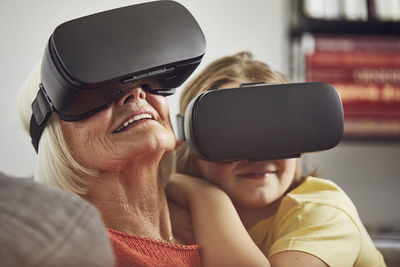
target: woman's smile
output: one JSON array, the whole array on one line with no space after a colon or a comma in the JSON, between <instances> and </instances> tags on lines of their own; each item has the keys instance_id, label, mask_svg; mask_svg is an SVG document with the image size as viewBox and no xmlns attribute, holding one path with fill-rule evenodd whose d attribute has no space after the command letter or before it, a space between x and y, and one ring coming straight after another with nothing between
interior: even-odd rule
<instances>
[{"instance_id":1,"label":"woman's smile","mask_svg":"<svg viewBox=\"0 0 400 267\"><path fill-rule=\"evenodd\" d=\"M126 130L132 128L130 127L136 126L145 122L148 122L148 120L155 120L156 118L151 111L146 110L144 111L137 111L132 114L126 119L122 122L118 128L113 131L113 134L119 133Z\"/></svg>"}]
</instances>

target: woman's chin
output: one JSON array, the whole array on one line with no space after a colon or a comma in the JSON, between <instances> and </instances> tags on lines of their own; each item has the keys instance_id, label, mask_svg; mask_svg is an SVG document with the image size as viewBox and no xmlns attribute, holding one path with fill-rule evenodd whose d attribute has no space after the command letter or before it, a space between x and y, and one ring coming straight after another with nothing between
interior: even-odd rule
<instances>
[{"instance_id":1,"label":"woman's chin","mask_svg":"<svg viewBox=\"0 0 400 267\"><path fill-rule=\"evenodd\" d=\"M156 156L160 153L165 153L173 151L175 147L175 137L167 134L158 134L160 135L155 135L151 138L146 138L139 141L137 140L132 141L132 143L127 144L131 149L131 154L136 156L145 155L151 155L153 152Z\"/></svg>"}]
</instances>

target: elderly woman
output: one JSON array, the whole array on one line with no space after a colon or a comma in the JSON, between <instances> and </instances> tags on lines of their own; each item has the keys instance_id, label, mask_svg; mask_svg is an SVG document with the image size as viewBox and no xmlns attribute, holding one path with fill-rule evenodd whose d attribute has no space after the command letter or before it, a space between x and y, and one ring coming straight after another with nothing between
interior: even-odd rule
<instances>
[{"instance_id":1,"label":"elderly woman","mask_svg":"<svg viewBox=\"0 0 400 267\"><path fill-rule=\"evenodd\" d=\"M130 266L134 265L149 266L199 266L199 248L195 245L186 245L184 241L173 236L165 192L160 179L159 172L162 161L175 146L175 136L170 121L168 103L166 97L150 93L140 86L135 86L107 108L100 111L85 119L73 122L64 121L52 114L40 139L37 165L34 177L36 181L51 185L79 195L98 209L107 228L116 254L118 266ZM25 129L29 132L29 124L32 114L31 104L39 88L40 80L40 72L38 66L25 84L19 95L19 107L20 117Z\"/></svg>"},{"instance_id":2,"label":"elderly woman","mask_svg":"<svg viewBox=\"0 0 400 267\"><path fill-rule=\"evenodd\" d=\"M47 44L41 66L37 66L19 94L19 110L21 121L32 138L32 142L39 156L34 176L35 180L79 195L97 208L108 231L115 253L118 266L200 266L199 247L173 235L166 197L160 175L164 159L175 148L175 135L170 121L168 102L165 96L172 93L191 73L199 63L204 52L205 42L201 30L194 19L184 7L174 1L155 1L107 11L68 21L58 26ZM148 18L149 14L158 14L156 23ZM166 30L158 25L169 28L168 36L162 33ZM171 53L175 48L184 53ZM169 45L160 47L160 43Z\"/></svg>"}]
</instances>

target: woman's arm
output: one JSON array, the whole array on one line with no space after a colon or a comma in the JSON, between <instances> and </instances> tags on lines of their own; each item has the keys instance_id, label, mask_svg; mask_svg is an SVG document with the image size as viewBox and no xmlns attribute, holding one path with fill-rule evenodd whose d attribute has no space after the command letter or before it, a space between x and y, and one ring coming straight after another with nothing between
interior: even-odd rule
<instances>
[{"instance_id":1,"label":"woman's arm","mask_svg":"<svg viewBox=\"0 0 400 267\"><path fill-rule=\"evenodd\" d=\"M191 214L194 233L196 243L200 245L201 257L203 266L270 266L268 260L251 239L241 221L229 197L219 188L203 180L180 174L173 174L167 187L168 198L178 205L189 208Z\"/></svg>"},{"instance_id":2,"label":"woman's arm","mask_svg":"<svg viewBox=\"0 0 400 267\"><path fill-rule=\"evenodd\" d=\"M327 267L327 264L317 257L311 254L302 251L288 250L287 251L283 251L272 256L269 259L271 266L278 267Z\"/></svg>"},{"instance_id":3,"label":"woman's arm","mask_svg":"<svg viewBox=\"0 0 400 267\"><path fill-rule=\"evenodd\" d=\"M185 243L190 244L188 243L193 243L195 239L193 233L190 212L187 208L178 205L169 199L168 202L168 206L171 216L171 222L174 236L179 239L180 239Z\"/></svg>"}]
</instances>

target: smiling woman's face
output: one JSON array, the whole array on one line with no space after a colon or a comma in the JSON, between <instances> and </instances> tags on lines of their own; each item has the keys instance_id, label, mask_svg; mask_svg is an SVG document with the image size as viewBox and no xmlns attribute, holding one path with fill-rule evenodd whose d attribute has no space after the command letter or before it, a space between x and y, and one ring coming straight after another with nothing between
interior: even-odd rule
<instances>
[{"instance_id":1,"label":"smiling woman's face","mask_svg":"<svg viewBox=\"0 0 400 267\"><path fill-rule=\"evenodd\" d=\"M162 155L168 151L172 151L175 145L175 135L170 121L168 103L166 98L162 96L149 93L140 87L135 87L118 100L112 103L110 107L97 113L90 117L81 121L71 122L61 121L62 130L65 139L75 160L85 167L97 170L112 171L116 171L122 168L125 164L129 164L136 160L142 159L147 160L153 160L155 155Z\"/></svg>"}]
</instances>

